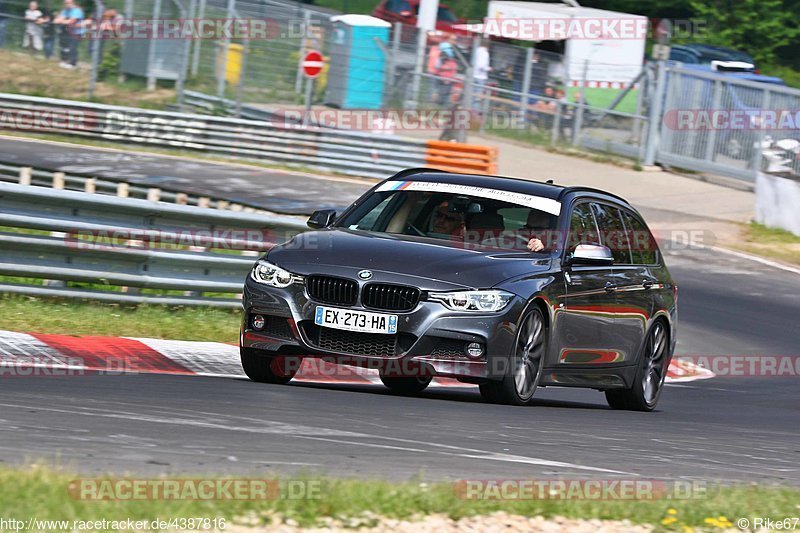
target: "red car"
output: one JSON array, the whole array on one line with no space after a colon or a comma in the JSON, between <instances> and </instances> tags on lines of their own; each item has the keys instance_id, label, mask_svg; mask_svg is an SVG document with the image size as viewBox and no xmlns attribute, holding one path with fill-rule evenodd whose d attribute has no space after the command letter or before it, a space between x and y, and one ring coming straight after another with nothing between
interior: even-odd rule
<instances>
[{"instance_id":1,"label":"red car","mask_svg":"<svg viewBox=\"0 0 800 533\"><path fill-rule=\"evenodd\" d=\"M419 0L382 0L372 13L373 16L389 22L399 22L407 25L416 26L420 2ZM464 20L453 13L447 5L439 4L436 25L436 30L449 33L468 34L468 31L454 28L455 25L464 24Z\"/></svg>"}]
</instances>

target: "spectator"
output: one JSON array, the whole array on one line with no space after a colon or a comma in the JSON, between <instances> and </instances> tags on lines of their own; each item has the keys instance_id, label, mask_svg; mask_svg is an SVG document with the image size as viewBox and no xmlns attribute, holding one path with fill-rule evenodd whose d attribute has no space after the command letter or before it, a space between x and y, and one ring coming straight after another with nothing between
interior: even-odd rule
<instances>
[{"instance_id":1,"label":"spectator","mask_svg":"<svg viewBox=\"0 0 800 533\"><path fill-rule=\"evenodd\" d=\"M46 8L42 12L42 16L35 22L42 30L44 58L49 59L53 54L55 39L55 26L53 22L53 18L52 11Z\"/></svg>"},{"instance_id":2,"label":"spectator","mask_svg":"<svg viewBox=\"0 0 800 533\"><path fill-rule=\"evenodd\" d=\"M476 57L474 63L474 91L473 108L479 111L483 99L485 88L489 73L491 71L489 50L485 42L482 40L476 51Z\"/></svg>"},{"instance_id":3,"label":"spectator","mask_svg":"<svg viewBox=\"0 0 800 533\"><path fill-rule=\"evenodd\" d=\"M54 22L61 27L61 61L59 65L64 68L73 69L77 67L79 41L83 33L83 21L85 17L82 9L72 0L64 0L64 8L56 17Z\"/></svg>"},{"instance_id":4,"label":"spectator","mask_svg":"<svg viewBox=\"0 0 800 533\"><path fill-rule=\"evenodd\" d=\"M43 28L36 22L43 17L43 13L39 9L36 1L31 1L24 15L25 23L25 31L22 45L23 49L27 48L31 48L36 51L42 51L43 47Z\"/></svg>"},{"instance_id":5,"label":"spectator","mask_svg":"<svg viewBox=\"0 0 800 533\"><path fill-rule=\"evenodd\" d=\"M533 53L533 59L531 67L531 72L530 93L537 95L542 95L546 88L548 80L549 62L544 59L539 51Z\"/></svg>"},{"instance_id":6,"label":"spectator","mask_svg":"<svg viewBox=\"0 0 800 533\"><path fill-rule=\"evenodd\" d=\"M443 42L439 45L440 49L440 54L439 65L437 71L440 85L436 100L439 105L445 105L449 104L455 78L458 72L458 64L455 55L455 51L456 35L451 35L448 41Z\"/></svg>"}]
</instances>

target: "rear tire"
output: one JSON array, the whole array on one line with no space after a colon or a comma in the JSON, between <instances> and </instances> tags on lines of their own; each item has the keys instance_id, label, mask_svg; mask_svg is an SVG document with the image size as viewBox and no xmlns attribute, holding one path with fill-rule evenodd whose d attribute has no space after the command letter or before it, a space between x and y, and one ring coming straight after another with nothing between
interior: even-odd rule
<instances>
[{"instance_id":1,"label":"rear tire","mask_svg":"<svg viewBox=\"0 0 800 533\"><path fill-rule=\"evenodd\" d=\"M511 405L530 405L541 378L547 346L548 333L542 312L538 307L534 306L524 316L520 323L515 341L514 354L510 359L510 368L501 381L490 381L479 385L480 392L484 400L489 403L497 403Z\"/></svg>"},{"instance_id":2,"label":"rear tire","mask_svg":"<svg viewBox=\"0 0 800 533\"><path fill-rule=\"evenodd\" d=\"M606 400L611 408L619 410L650 411L654 410L660 397L671 357L669 353L669 338L665 323L659 320L653 326L647 336L643 347L632 387L627 389L613 389L605 391Z\"/></svg>"},{"instance_id":3,"label":"rear tire","mask_svg":"<svg viewBox=\"0 0 800 533\"><path fill-rule=\"evenodd\" d=\"M261 383L282 384L288 383L295 375L299 369L301 361L300 358L278 355L267 355L257 351L247 348L240 347L240 355L242 367L245 373L250 380Z\"/></svg>"},{"instance_id":4,"label":"rear tire","mask_svg":"<svg viewBox=\"0 0 800 533\"><path fill-rule=\"evenodd\" d=\"M401 394L415 394L424 390L432 382L432 375L424 376L392 377L381 375L379 376L384 385L392 391Z\"/></svg>"}]
</instances>

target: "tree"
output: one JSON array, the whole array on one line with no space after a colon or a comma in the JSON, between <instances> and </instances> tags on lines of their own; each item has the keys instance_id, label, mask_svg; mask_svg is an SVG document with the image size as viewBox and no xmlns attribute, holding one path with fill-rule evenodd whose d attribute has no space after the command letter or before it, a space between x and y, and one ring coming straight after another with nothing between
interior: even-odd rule
<instances>
[{"instance_id":1,"label":"tree","mask_svg":"<svg viewBox=\"0 0 800 533\"><path fill-rule=\"evenodd\" d=\"M690 4L697 18L706 20L710 29L705 36L708 43L728 46L748 52L759 62L770 64L775 63L778 49L791 45L800 35L794 16L786 7L783 0L691 0ZM785 0L786 5L798 4L793 0Z\"/></svg>"}]
</instances>

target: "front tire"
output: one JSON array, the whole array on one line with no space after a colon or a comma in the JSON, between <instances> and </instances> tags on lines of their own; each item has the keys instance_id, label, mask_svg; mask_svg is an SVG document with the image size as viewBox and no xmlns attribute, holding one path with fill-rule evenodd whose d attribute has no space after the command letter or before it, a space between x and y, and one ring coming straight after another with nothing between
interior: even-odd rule
<instances>
[{"instance_id":1,"label":"front tire","mask_svg":"<svg viewBox=\"0 0 800 533\"><path fill-rule=\"evenodd\" d=\"M301 361L299 358L279 355L265 355L249 348L240 347L240 356L242 367L248 378L255 382L277 384L286 384L293 378L299 369Z\"/></svg>"},{"instance_id":2,"label":"front tire","mask_svg":"<svg viewBox=\"0 0 800 533\"><path fill-rule=\"evenodd\" d=\"M502 380L486 382L479 386L482 397L486 402L513 405L527 405L531 404L542 374L547 345L547 330L542 312L539 308L534 306L531 310L526 313L520 323L515 341L514 354L510 361L510 371L506 372Z\"/></svg>"},{"instance_id":3,"label":"front tire","mask_svg":"<svg viewBox=\"0 0 800 533\"><path fill-rule=\"evenodd\" d=\"M658 402L666 376L670 357L668 345L669 341L665 324L659 320L651 329L647 336L632 387L628 389L613 389L605 391L605 395L610 408L621 410L650 411L654 410Z\"/></svg>"},{"instance_id":4,"label":"front tire","mask_svg":"<svg viewBox=\"0 0 800 533\"><path fill-rule=\"evenodd\" d=\"M384 385L392 391L401 394L415 394L424 390L432 382L432 375L424 376L392 377L381 375L379 376Z\"/></svg>"}]
</instances>

